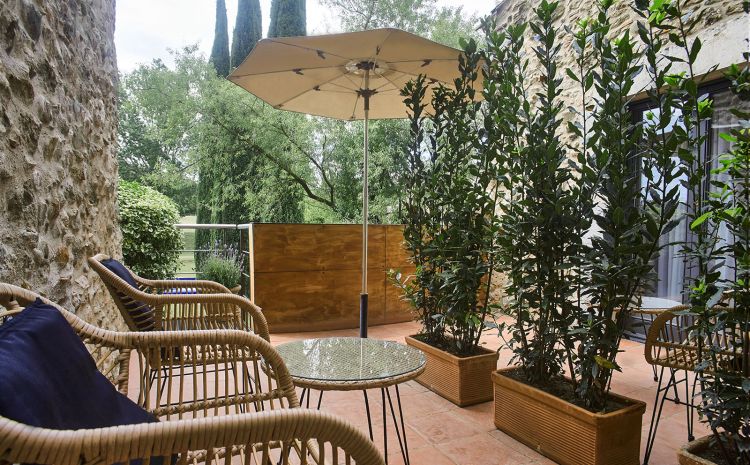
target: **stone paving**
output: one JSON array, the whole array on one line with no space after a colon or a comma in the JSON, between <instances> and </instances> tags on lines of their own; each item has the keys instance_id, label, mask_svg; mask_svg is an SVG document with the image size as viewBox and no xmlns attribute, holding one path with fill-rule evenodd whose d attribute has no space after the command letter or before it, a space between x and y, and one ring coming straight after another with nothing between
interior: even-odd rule
<instances>
[{"instance_id":1,"label":"stone paving","mask_svg":"<svg viewBox=\"0 0 750 465\"><path fill-rule=\"evenodd\" d=\"M489 402L461 409L413 381L402 385L401 390L411 461L412 465L488 465L551 464L555 463L496 429L493 423L493 403ZM615 375L612 384L614 392L647 402L648 406L643 421L641 457L643 453L657 384L653 379L653 369L645 362L642 343L625 340L621 345L622 352L617 359L623 371ZM686 414L685 407L666 402L654 449L649 464L654 465L677 465L676 450L687 442ZM321 409L344 417L367 433L367 423L362 392L350 392L327 392L323 398ZM419 327L416 323L402 323L369 328L369 337L403 342L404 336L416 333ZM272 343L276 344L304 338L343 336L356 336L359 330L340 330L335 331L280 334L272 335ZM373 392L370 396L376 445L383 449L380 395ZM403 464L393 427L390 423L388 441L389 464ZM495 335L487 334L481 339L485 346L494 349L499 347L500 341ZM506 349L500 352L499 368L505 366L510 356ZM696 438L709 433L696 419ZM317 402L317 393L311 398Z\"/></svg>"}]
</instances>

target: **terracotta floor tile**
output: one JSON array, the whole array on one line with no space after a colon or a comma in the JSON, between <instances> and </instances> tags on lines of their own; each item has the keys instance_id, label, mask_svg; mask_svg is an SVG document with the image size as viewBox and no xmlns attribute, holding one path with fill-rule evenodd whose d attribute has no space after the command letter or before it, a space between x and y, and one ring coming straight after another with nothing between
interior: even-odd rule
<instances>
[{"instance_id":1,"label":"terracotta floor tile","mask_svg":"<svg viewBox=\"0 0 750 465\"><path fill-rule=\"evenodd\" d=\"M428 445L428 446L416 449L410 446L409 460L412 465L454 465L455 463L434 446ZM389 454L388 461L388 465L404 465L404 461L399 451L399 453Z\"/></svg>"},{"instance_id":2,"label":"terracotta floor tile","mask_svg":"<svg viewBox=\"0 0 750 465\"><path fill-rule=\"evenodd\" d=\"M513 449L504 446L497 442L488 433L482 433L465 438L461 438L442 444L437 447L458 465L503 465L530 464L536 460Z\"/></svg>"},{"instance_id":3,"label":"terracotta floor tile","mask_svg":"<svg viewBox=\"0 0 750 465\"><path fill-rule=\"evenodd\" d=\"M459 408L414 381L399 386L406 425L412 465L472 465L523 464L552 465L553 462L494 428L493 421L493 403L489 402L465 408ZM647 410L643 417L642 444L645 444L657 383L653 381L653 371L644 360L642 343L624 340L621 347L624 351L617 358L624 372L615 374L612 385L613 391L647 402ZM666 401L650 465L677 465L676 450L688 441L684 407ZM323 396L322 410L338 415L348 420L367 435L367 425L362 391L328 392ZM370 337L403 342L404 336L418 332L419 326L415 323L394 324L369 328ZM328 332L281 334L271 335L274 344L312 337L357 336L357 330L340 330ZM373 389L369 393L376 446L382 450L382 406L379 392ZM389 412L389 464L399 465L403 464ZM486 333L481 339L488 348L495 349L502 344L495 334ZM132 376L129 393L131 398L138 398L138 376ZM498 366L505 367L512 354L507 349L502 349ZM707 428L699 423L696 416L696 437L707 434ZM131 373L138 373L138 366L134 357L131 363ZM313 392L311 406L317 403L317 393ZM645 453L642 445L641 456Z\"/></svg>"},{"instance_id":4,"label":"terracotta floor tile","mask_svg":"<svg viewBox=\"0 0 750 465\"><path fill-rule=\"evenodd\" d=\"M478 429L485 431L495 431L494 420L494 403L491 401L462 408L453 405L450 411L451 414L474 425Z\"/></svg>"},{"instance_id":5,"label":"terracotta floor tile","mask_svg":"<svg viewBox=\"0 0 750 465\"><path fill-rule=\"evenodd\" d=\"M416 450L427 447L431 445L424 437L416 432L414 428L406 425L407 442L409 450ZM387 430L388 434L388 455L400 455L400 445L394 428L389 417L389 422ZM374 442L379 450L383 451L383 430L382 425L373 428L373 434ZM419 465L416 461L413 465ZM365 427L363 431L367 432Z\"/></svg>"},{"instance_id":6,"label":"terracotta floor tile","mask_svg":"<svg viewBox=\"0 0 750 465\"><path fill-rule=\"evenodd\" d=\"M449 401L429 391L402 396L402 406L406 418L414 419L453 409L455 406Z\"/></svg>"},{"instance_id":7,"label":"terracotta floor tile","mask_svg":"<svg viewBox=\"0 0 750 465\"><path fill-rule=\"evenodd\" d=\"M459 418L455 415L448 411L444 411L417 418L411 418L407 417L406 421L411 426L430 443L435 444L439 444L448 442L458 438L462 438L472 436L482 432L481 428L474 425Z\"/></svg>"}]
</instances>

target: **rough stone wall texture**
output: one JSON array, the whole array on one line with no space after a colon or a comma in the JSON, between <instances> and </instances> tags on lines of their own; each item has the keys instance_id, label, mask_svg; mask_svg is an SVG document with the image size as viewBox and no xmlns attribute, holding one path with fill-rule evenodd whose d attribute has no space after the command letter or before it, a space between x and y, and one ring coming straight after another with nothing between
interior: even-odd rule
<instances>
[{"instance_id":1,"label":"rough stone wall texture","mask_svg":"<svg viewBox=\"0 0 750 465\"><path fill-rule=\"evenodd\" d=\"M693 11L695 15L701 15L700 21L693 33L701 38L703 48L696 72L700 73L707 72L712 65L717 64L721 70L730 64L743 62L742 54L747 46L746 40L750 32L750 16L743 13L741 0L683 0L683 11ZM597 0L559 0L559 4L555 24L559 32L559 39L562 46L559 63L558 72L563 81L561 97L564 102L563 118L568 119L574 115L566 109L569 105L580 106L580 91L577 84L565 75L565 69L574 65L574 58L571 35L564 30L564 26L574 27L577 21L586 17L595 17L597 13ZM535 16L533 10L538 0L502 0L493 12L499 28L511 24L532 20ZM638 41L636 22L639 16L632 10L633 0L615 1L610 11L613 36L618 36L629 28L633 37ZM531 31L527 29L526 53L530 61L530 71L529 82L534 83L539 82L540 69L531 50ZM644 91L648 85L646 72L641 74L642 81L636 81L635 91Z\"/></svg>"},{"instance_id":2,"label":"rough stone wall texture","mask_svg":"<svg viewBox=\"0 0 750 465\"><path fill-rule=\"evenodd\" d=\"M116 329L125 329L124 323L98 277L87 265L86 258L98 252L121 256L121 238L115 204L117 171L116 152L116 99L117 69L114 42L115 0L2 0L0 4L0 281L18 285L42 294L96 325Z\"/></svg>"}]
</instances>

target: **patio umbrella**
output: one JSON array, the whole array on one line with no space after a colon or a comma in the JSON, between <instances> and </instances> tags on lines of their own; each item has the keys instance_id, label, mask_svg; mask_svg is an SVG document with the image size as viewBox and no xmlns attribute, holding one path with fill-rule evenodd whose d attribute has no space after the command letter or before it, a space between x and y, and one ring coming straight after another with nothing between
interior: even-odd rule
<instances>
[{"instance_id":1,"label":"patio umbrella","mask_svg":"<svg viewBox=\"0 0 750 465\"><path fill-rule=\"evenodd\" d=\"M368 202L368 136L370 119L407 118L407 113L400 91L408 81L424 74L432 84L442 83L450 87L458 74L458 59L460 51L401 30L387 28L357 32L326 35L262 39L242 63L231 73L228 79L278 109L350 121L364 120L364 144L362 258L362 287L360 299L360 337L367 337L367 311L368 303L367 280ZM430 88L424 101L431 101Z\"/></svg>"}]
</instances>

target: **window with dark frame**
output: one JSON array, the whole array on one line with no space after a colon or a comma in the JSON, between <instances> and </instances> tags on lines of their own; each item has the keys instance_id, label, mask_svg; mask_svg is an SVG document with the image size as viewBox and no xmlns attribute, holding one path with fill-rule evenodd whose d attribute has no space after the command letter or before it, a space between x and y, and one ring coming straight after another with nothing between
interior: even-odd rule
<instances>
[{"instance_id":1,"label":"window with dark frame","mask_svg":"<svg viewBox=\"0 0 750 465\"><path fill-rule=\"evenodd\" d=\"M655 262L655 279L650 288L644 295L644 307L650 306L657 307L669 306L669 302L681 303L685 302L684 277L691 274L691 265L681 252L679 243L691 240L687 221L683 219L679 226L662 239L664 246ZM711 82L699 88L702 94L713 100L714 113L712 118L703 128L708 136L703 148L704 158L710 165L706 170L707 176L717 176L711 174L711 170L717 167L720 156L731 150L731 143L720 137L720 133L727 133L733 128L739 127L740 121L728 110L740 106L750 110L750 102L740 102L737 96L730 91L730 82L724 79ZM649 124L647 116L659 118L650 101L632 103L631 108L634 122ZM684 217L689 199L687 188L680 184L680 200L685 203L680 206L676 214ZM723 277L732 278L734 264L729 257L721 267ZM722 241L728 244L734 240L724 227L719 233ZM681 120L677 115L670 123L667 130L675 125L681 124ZM710 191L710 177L705 180L707 196ZM641 175L639 181L643 187L645 177ZM653 304L648 306L648 300Z\"/></svg>"}]
</instances>

